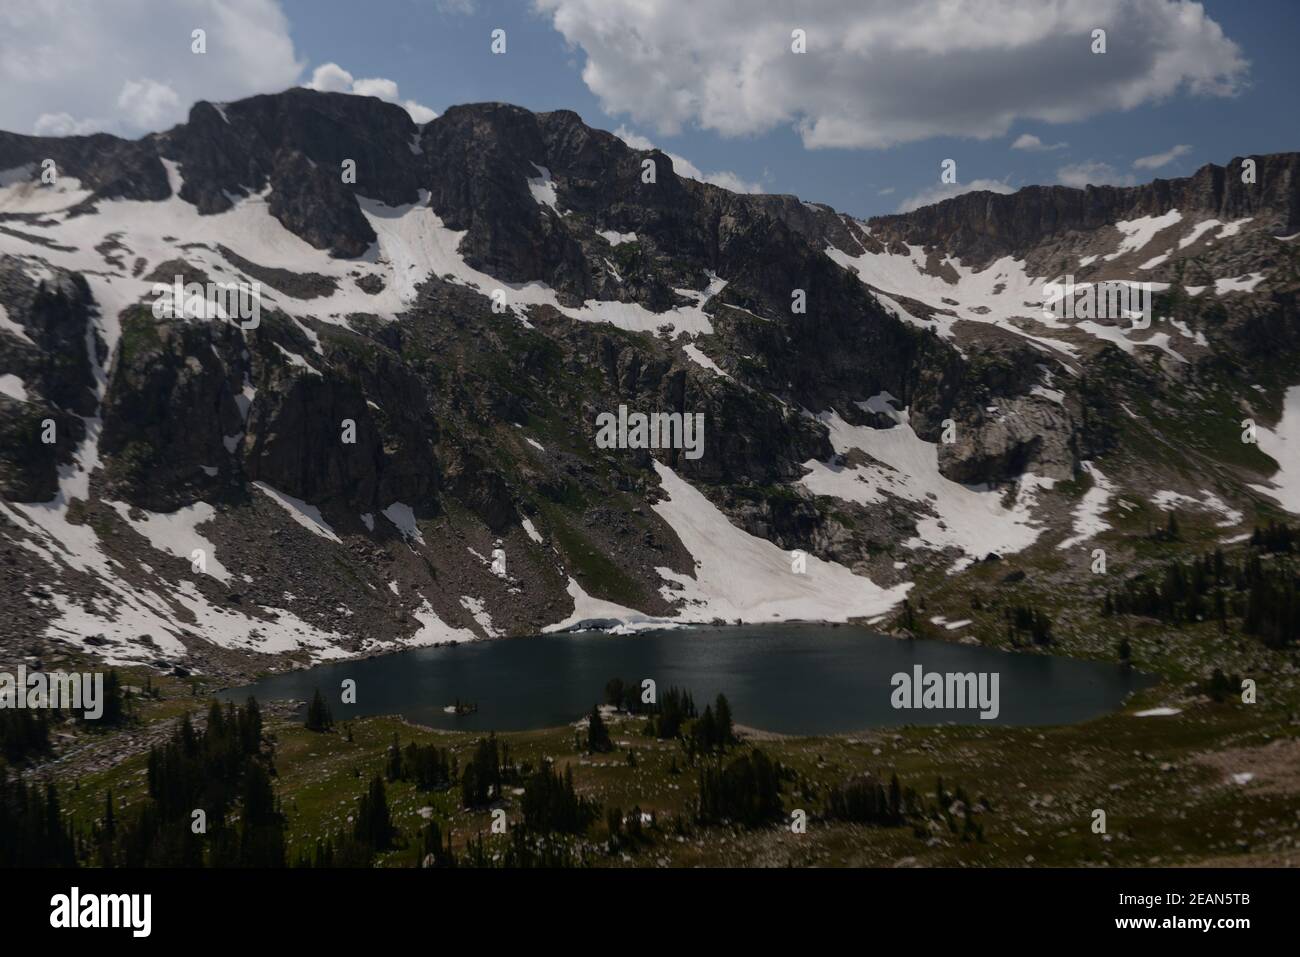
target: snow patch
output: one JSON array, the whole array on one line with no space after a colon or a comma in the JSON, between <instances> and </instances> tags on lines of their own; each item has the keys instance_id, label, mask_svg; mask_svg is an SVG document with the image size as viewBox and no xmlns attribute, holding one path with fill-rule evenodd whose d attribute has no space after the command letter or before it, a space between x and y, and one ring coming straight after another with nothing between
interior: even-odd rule
<instances>
[{"instance_id":1,"label":"snow patch","mask_svg":"<svg viewBox=\"0 0 1300 957\"><path fill-rule=\"evenodd\" d=\"M574 611L562 620L544 628L542 633L551 633L573 629L585 622L606 621L614 620L619 623L615 628L607 629L610 633L625 634L651 627L672 626L672 619L654 618L634 609L590 596L575 579L569 576L566 590L574 602Z\"/></svg>"},{"instance_id":2,"label":"snow patch","mask_svg":"<svg viewBox=\"0 0 1300 957\"><path fill-rule=\"evenodd\" d=\"M1058 544L1057 549L1068 549L1110 528L1110 524L1103 517L1115 487L1091 462L1085 461L1081 463L1083 470L1092 476L1093 484L1073 511L1073 535Z\"/></svg>"},{"instance_id":3,"label":"snow patch","mask_svg":"<svg viewBox=\"0 0 1300 957\"><path fill-rule=\"evenodd\" d=\"M1194 225L1189 233L1178 241L1178 249L1185 249L1195 244L1200 238L1205 233L1214 227L1223 225L1220 220L1212 218Z\"/></svg>"},{"instance_id":4,"label":"snow patch","mask_svg":"<svg viewBox=\"0 0 1300 957\"><path fill-rule=\"evenodd\" d=\"M549 208L556 213L560 214L557 204L557 192L555 183L548 168L532 163L539 176L527 180L530 193L538 204Z\"/></svg>"},{"instance_id":5,"label":"snow patch","mask_svg":"<svg viewBox=\"0 0 1300 957\"><path fill-rule=\"evenodd\" d=\"M494 628L491 617L487 611L482 599L470 596L461 596L460 605L468 611L489 638L497 637L501 634Z\"/></svg>"},{"instance_id":6,"label":"snow patch","mask_svg":"<svg viewBox=\"0 0 1300 957\"><path fill-rule=\"evenodd\" d=\"M653 463L667 497L652 507L672 528L695 561L694 578L661 566L659 575L682 586L680 591L666 587L660 592L671 600L682 599L678 620L700 622L718 618L756 622L792 619L837 621L880 614L901 601L911 587L911 582L885 589L835 563L808 556L806 574L793 573L790 554L770 542L737 529L708 499L664 464Z\"/></svg>"},{"instance_id":7,"label":"snow patch","mask_svg":"<svg viewBox=\"0 0 1300 957\"><path fill-rule=\"evenodd\" d=\"M0 302L0 331L8 332L23 341L34 344L24 327L10 317L4 305Z\"/></svg>"},{"instance_id":8,"label":"snow patch","mask_svg":"<svg viewBox=\"0 0 1300 957\"><path fill-rule=\"evenodd\" d=\"M829 428L831 444L837 453L845 454L856 447L877 461L853 468L811 460L803 464L810 472L800 482L811 491L865 504L881 502L890 496L919 504L930 513L917 520L917 536L905 543L906 547L939 550L951 547L962 551L970 558L981 558L990 553L1002 555L1022 550L1036 541L1043 530L1031 516L1038 489L1052 487L1052 480L1029 474L1021 476L1012 506L1004 507L1002 491L982 486L966 486L941 475L938 465L938 446L915 435L906 412L891 410L898 424L886 430L850 425L832 410L815 417ZM881 411L869 401L866 406L872 411Z\"/></svg>"},{"instance_id":9,"label":"snow patch","mask_svg":"<svg viewBox=\"0 0 1300 957\"><path fill-rule=\"evenodd\" d=\"M415 646L446 642L459 642L477 640L478 636L468 629L448 625L436 614L427 599L422 599L421 607L410 614L421 624L419 630L412 636L403 640L403 644Z\"/></svg>"},{"instance_id":10,"label":"snow patch","mask_svg":"<svg viewBox=\"0 0 1300 957\"><path fill-rule=\"evenodd\" d=\"M1252 485L1251 487L1275 498L1286 511L1300 515L1300 385L1289 387L1284 398L1282 417L1272 430L1257 426L1258 447L1278 463L1279 469L1271 476L1269 485Z\"/></svg>"},{"instance_id":11,"label":"snow patch","mask_svg":"<svg viewBox=\"0 0 1300 957\"><path fill-rule=\"evenodd\" d=\"M1182 505L1209 511L1222 516L1223 520L1217 523L1217 527L1228 528L1240 525L1244 517L1242 512L1232 508L1220 498L1207 490L1202 490L1200 499L1170 490L1159 490L1152 496L1151 501L1161 510L1170 511Z\"/></svg>"},{"instance_id":12,"label":"snow patch","mask_svg":"<svg viewBox=\"0 0 1300 957\"><path fill-rule=\"evenodd\" d=\"M730 378L730 375L723 370L709 357L704 353L692 342L683 346L684 353L697 364L723 378Z\"/></svg>"},{"instance_id":13,"label":"snow patch","mask_svg":"<svg viewBox=\"0 0 1300 957\"><path fill-rule=\"evenodd\" d=\"M414 541L421 545L426 544L411 507L401 502L395 502L383 510L382 514L400 531L404 538Z\"/></svg>"},{"instance_id":14,"label":"snow patch","mask_svg":"<svg viewBox=\"0 0 1300 957\"><path fill-rule=\"evenodd\" d=\"M299 499L281 492L260 481L256 481L252 484L283 508L290 517L299 525L318 536L341 544L341 540L328 523L324 520L318 507Z\"/></svg>"},{"instance_id":15,"label":"snow patch","mask_svg":"<svg viewBox=\"0 0 1300 957\"><path fill-rule=\"evenodd\" d=\"M211 541L197 531L197 527L214 519L216 514L214 506L200 501L170 513L159 513L137 508L137 512L145 516L141 519L132 519L130 505L120 502L110 502L112 506L126 523L146 538L154 549L183 559L190 563L193 550L200 549L204 552L203 572L224 583L230 583L231 574L216 557L216 547Z\"/></svg>"},{"instance_id":16,"label":"snow patch","mask_svg":"<svg viewBox=\"0 0 1300 957\"><path fill-rule=\"evenodd\" d=\"M1233 221L1223 226L1215 239L1219 240L1227 239L1236 236L1245 225L1253 221L1253 217L1248 217Z\"/></svg>"},{"instance_id":17,"label":"snow patch","mask_svg":"<svg viewBox=\"0 0 1300 957\"><path fill-rule=\"evenodd\" d=\"M1178 209L1172 209L1160 216L1147 216L1127 221L1119 221L1114 225L1122 234L1121 241L1115 252L1104 257L1108 262L1129 253L1138 251L1146 246L1157 233L1179 222L1182 217Z\"/></svg>"},{"instance_id":18,"label":"snow patch","mask_svg":"<svg viewBox=\"0 0 1300 957\"><path fill-rule=\"evenodd\" d=\"M0 393L21 402L27 402L28 398L24 380L14 373L0 374Z\"/></svg>"},{"instance_id":19,"label":"snow patch","mask_svg":"<svg viewBox=\"0 0 1300 957\"><path fill-rule=\"evenodd\" d=\"M1238 277L1217 279L1214 283L1215 295L1221 295L1234 292L1252 292L1265 277L1265 272L1255 272Z\"/></svg>"}]
</instances>

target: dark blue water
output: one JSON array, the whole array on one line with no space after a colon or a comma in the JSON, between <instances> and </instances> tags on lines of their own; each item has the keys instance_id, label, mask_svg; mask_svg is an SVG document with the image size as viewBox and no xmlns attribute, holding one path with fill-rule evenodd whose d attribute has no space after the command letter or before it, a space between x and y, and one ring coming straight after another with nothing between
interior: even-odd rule
<instances>
[{"instance_id":1,"label":"dark blue water","mask_svg":"<svg viewBox=\"0 0 1300 957\"><path fill-rule=\"evenodd\" d=\"M471 730L526 730L572 723L603 700L605 683L614 676L639 687L643 678L654 678L660 694L672 685L691 690L700 710L720 692L728 696L737 723L784 734L824 734L902 725L971 724L1050 725L1080 722L1118 709L1129 693L1154 683L1150 677L1120 666L1033 654L1017 654L947 642L897 640L860 627L788 624L656 631L629 636L571 634L495 640L412 650L376 658L329 664L266 678L248 687L229 690L223 697L309 700L317 687L326 695L335 719L393 713L427 726ZM890 704L895 672L911 673L917 663L930 672L998 672L1000 713L995 720L980 720L977 710L897 710ZM459 717L443 711L457 699L478 703L477 713ZM342 705L339 692L344 679L356 680L357 705Z\"/></svg>"}]
</instances>

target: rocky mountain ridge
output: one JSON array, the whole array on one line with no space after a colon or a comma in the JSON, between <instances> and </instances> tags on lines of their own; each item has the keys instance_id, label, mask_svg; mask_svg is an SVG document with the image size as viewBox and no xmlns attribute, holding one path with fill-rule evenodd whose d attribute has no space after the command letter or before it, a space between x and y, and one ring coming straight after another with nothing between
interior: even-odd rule
<instances>
[{"instance_id":1,"label":"rocky mountain ridge","mask_svg":"<svg viewBox=\"0 0 1300 957\"><path fill-rule=\"evenodd\" d=\"M1032 187L1008 196L972 193L901 216L862 221L792 197L740 195L678 176L664 153L636 150L566 111L538 114L500 103L456 107L424 126L377 99L295 90L227 104L196 103L186 124L144 139L0 137L0 574L18 606L1 645L10 651L62 641L117 659L234 673L418 643L529 633L591 619L776 620L794 617L885 621L919 571L1089 535L1104 519L1073 490L1084 475L1114 508L1125 476L1197 493L1203 462L1149 461L1125 445L1139 398L1226 420L1255 403L1262 426L1275 427L1295 341L1296 153L1257 157L1257 191L1234 183L1233 165L1132 189ZM1043 285L1066 268L1083 280L1151 278L1160 317L1146 330L1114 318L1063 323L1043 317ZM619 407L705 415L705 453L596 446L595 419ZM261 283L258 324L156 317L157 283ZM1227 457L1215 448L1215 501L1270 508L1275 463L1256 450ZM793 572L796 549L813 559L807 572ZM39 180L46 159L59 171L54 185Z\"/></svg>"}]
</instances>

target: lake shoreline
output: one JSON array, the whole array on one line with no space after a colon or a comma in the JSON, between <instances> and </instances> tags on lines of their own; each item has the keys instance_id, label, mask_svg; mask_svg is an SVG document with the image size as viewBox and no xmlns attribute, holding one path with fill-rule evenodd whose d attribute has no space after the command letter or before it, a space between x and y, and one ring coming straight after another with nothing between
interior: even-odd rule
<instances>
[{"instance_id":1,"label":"lake shoreline","mask_svg":"<svg viewBox=\"0 0 1300 957\"><path fill-rule=\"evenodd\" d=\"M533 636L526 640L493 639L411 649L325 663L275 674L218 692L226 701L252 694L260 699L306 701L320 688L333 700L338 681L357 692L346 702L330 700L336 721L392 713L428 729L518 732L569 725L605 697L606 682L619 677L634 687L653 678L659 695L674 687L691 691L700 711L721 692L731 701L735 720L759 734L813 736L864 733L871 729L950 724L983 726L1072 724L1119 709L1131 693L1158 683L1159 678L1115 663L929 638L905 639L855 624L799 622L750 625L706 625L613 634L593 630ZM949 684L958 696L922 700L919 693L901 702L891 690L899 675L915 676L920 670ZM982 690L986 676L1000 704L978 706L960 694L963 680L978 681ZM447 715L447 707L457 700L477 706L471 714Z\"/></svg>"}]
</instances>

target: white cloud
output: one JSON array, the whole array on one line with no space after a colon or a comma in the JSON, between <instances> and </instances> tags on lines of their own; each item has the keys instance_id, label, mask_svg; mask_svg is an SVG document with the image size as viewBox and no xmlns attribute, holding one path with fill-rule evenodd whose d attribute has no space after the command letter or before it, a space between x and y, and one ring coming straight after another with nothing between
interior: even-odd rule
<instances>
[{"instance_id":1,"label":"white cloud","mask_svg":"<svg viewBox=\"0 0 1300 957\"><path fill-rule=\"evenodd\" d=\"M422 125L431 121L436 118L439 114L435 111L413 100L408 99L403 101L401 105L405 108L415 123Z\"/></svg>"},{"instance_id":2,"label":"white cloud","mask_svg":"<svg viewBox=\"0 0 1300 957\"><path fill-rule=\"evenodd\" d=\"M85 135L105 128L107 121L92 118L79 120L67 113L43 113L36 119L32 129L33 134L39 136L58 136Z\"/></svg>"},{"instance_id":3,"label":"white cloud","mask_svg":"<svg viewBox=\"0 0 1300 957\"><path fill-rule=\"evenodd\" d=\"M0 7L0 129L48 135L68 135L104 131L133 137L183 122L195 101L222 102L285 89L299 83L305 64L298 59L278 0L134 0L110 4L97 0L42 0L38 3L4 2ZM417 123L428 122L438 114L413 99L399 99L397 82L384 78L355 78L335 63L316 68L308 87L373 96L402 105ZM197 28L206 32L206 54L191 51L191 32ZM472 12L472 3L453 1L445 5L448 12Z\"/></svg>"},{"instance_id":4,"label":"white cloud","mask_svg":"<svg viewBox=\"0 0 1300 957\"><path fill-rule=\"evenodd\" d=\"M304 85L308 88L325 92L336 92L375 97L403 106L417 124L427 123L438 116L437 112L413 100L399 98L399 87L395 81L385 78L354 78L352 74L333 61L316 67L309 82Z\"/></svg>"},{"instance_id":5,"label":"white cloud","mask_svg":"<svg viewBox=\"0 0 1300 957\"><path fill-rule=\"evenodd\" d=\"M55 135L103 130L133 136L182 122L196 100L223 101L294 86L301 72L285 18L276 0L137 0L127 3L105 3L100 0L43 0L39 3L0 2L0 129ZM207 53L191 53L191 31L206 30Z\"/></svg>"},{"instance_id":6,"label":"white cloud","mask_svg":"<svg viewBox=\"0 0 1300 957\"><path fill-rule=\"evenodd\" d=\"M922 191L904 200L897 209L898 213L904 213L963 194L976 191L988 191L1001 194L1009 194L1015 192L1014 188L1001 181L992 179L978 179L965 183L941 184Z\"/></svg>"},{"instance_id":7,"label":"white cloud","mask_svg":"<svg viewBox=\"0 0 1300 957\"><path fill-rule=\"evenodd\" d=\"M354 76L335 63L331 62L316 67L309 82L304 85L310 88L322 92L353 93Z\"/></svg>"},{"instance_id":8,"label":"white cloud","mask_svg":"<svg viewBox=\"0 0 1300 957\"><path fill-rule=\"evenodd\" d=\"M1069 143L1061 142L1047 145L1036 135L1025 133L1019 136L1011 145L1011 149L1035 152L1056 150L1066 148Z\"/></svg>"},{"instance_id":9,"label":"white cloud","mask_svg":"<svg viewBox=\"0 0 1300 957\"><path fill-rule=\"evenodd\" d=\"M1113 166L1105 162L1088 161L1061 167L1057 172L1057 179L1060 184L1077 188L1082 188L1088 185L1133 185L1135 181L1133 176L1128 174L1121 175Z\"/></svg>"},{"instance_id":10,"label":"white cloud","mask_svg":"<svg viewBox=\"0 0 1300 957\"><path fill-rule=\"evenodd\" d=\"M765 192L761 185L744 179L734 172L724 170L706 173L685 157L666 150L661 151L672 160L674 170L678 175L714 185L734 192L755 194ZM650 150L656 148L650 139L621 127L613 132L631 148L641 150Z\"/></svg>"},{"instance_id":11,"label":"white cloud","mask_svg":"<svg viewBox=\"0 0 1300 957\"><path fill-rule=\"evenodd\" d=\"M624 126L620 126L613 134L619 138L627 145L632 148L638 150L648 150L655 149L653 142L646 137L628 130Z\"/></svg>"},{"instance_id":12,"label":"white cloud","mask_svg":"<svg viewBox=\"0 0 1300 957\"><path fill-rule=\"evenodd\" d=\"M389 101L395 101L398 97L398 87L397 82L384 78L355 79L352 89L353 94L365 96L372 96Z\"/></svg>"},{"instance_id":13,"label":"white cloud","mask_svg":"<svg viewBox=\"0 0 1300 957\"><path fill-rule=\"evenodd\" d=\"M624 114L669 136L692 124L728 135L748 135L792 124L808 147L882 147L944 135L986 138L1004 136L1019 119L1059 124L1156 101L1182 91L1206 95L1232 95L1249 69L1239 49L1199 5L1166 0L1058 0L1053 4L935 0L828 0L794 14L787 0L656 0L533 0L563 36L587 55L581 76L609 113ZM1109 29L1106 54L1091 54L1091 31L1101 23ZM791 53L791 29L807 31L807 53Z\"/></svg>"},{"instance_id":14,"label":"white cloud","mask_svg":"<svg viewBox=\"0 0 1300 957\"><path fill-rule=\"evenodd\" d=\"M165 125L171 117L180 113L183 108L179 95L170 85L146 78L127 81L119 94L116 105L128 125L137 129L157 129Z\"/></svg>"},{"instance_id":15,"label":"white cloud","mask_svg":"<svg viewBox=\"0 0 1300 957\"><path fill-rule=\"evenodd\" d=\"M1133 163L1134 168L1141 169L1157 169L1163 167L1177 158L1190 153L1192 149L1191 145L1179 144L1164 152L1138 158Z\"/></svg>"}]
</instances>

